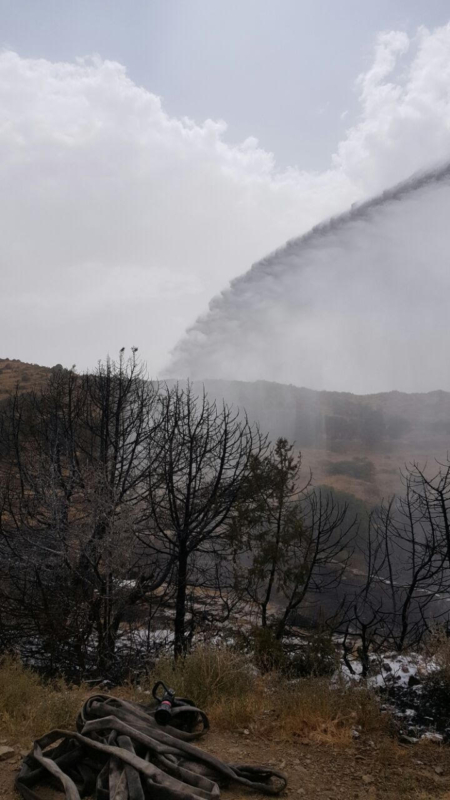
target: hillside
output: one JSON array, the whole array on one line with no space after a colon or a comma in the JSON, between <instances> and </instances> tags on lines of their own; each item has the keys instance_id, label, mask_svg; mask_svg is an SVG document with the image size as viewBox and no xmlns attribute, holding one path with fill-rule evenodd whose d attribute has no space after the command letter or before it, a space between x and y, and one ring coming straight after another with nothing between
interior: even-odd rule
<instances>
[{"instance_id":1,"label":"hillside","mask_svg":"<svg viewBox=\"0 0 450 800\"><path fill-rule=\"evenodd\" d=\"M338 490L352 493L371 504L402 489L400 468L414 461L429 462L431 472L435 459L444 460L450 450L450 393L441 391L418 394L395 392L367 395L321 391L261 381L254 383L210 380L204 384L209 395L247 410L250 420L257 420L263 431L269 431L272 440L279 436L284 436L295 443L302 452L305 471L313 470L315 484L326 484ZM194 390L201 392L202 384L194 382Z\"/></svg>"},{"instance_id":2,"label":"hillside","mask_svg":"<svg viewBox=\"0 0 450 800\"><path fill-rule=\"evenodd\" d=\"M0 401L11 393L19 383L21 390L25 391L31 388L38 388L45 382L50 372L50 368L40 366L36 364L29 364L16 359L0 358Z\"/></svg>"},{"instance_id":3,"label":"hillside","mask_svg":"<svg viewBox=\"0 0 450 800\"><path fill-rule=\"evenodd\" d=\"M250 420L258 422L262 430L268 432L271 439L283 436L294 442L302 452L305 471L313 470L315 484L326 484L340 491L349 492L371 504L401 489L400 468L413 461L429 462L431 470L435 459L444 460L450 450L450 393L441 391L418 394L394 392L369 395L321 391L262 381L253 382L206 380L204 386L209 395L220 402L224 399L235 407L246 410ZM50 373L50 368L8 359L0 359L0 401L18 384L23 391L42 386ZM194 392L202 393L203 383L193 382Z\"/></svg>"}]
</instances>

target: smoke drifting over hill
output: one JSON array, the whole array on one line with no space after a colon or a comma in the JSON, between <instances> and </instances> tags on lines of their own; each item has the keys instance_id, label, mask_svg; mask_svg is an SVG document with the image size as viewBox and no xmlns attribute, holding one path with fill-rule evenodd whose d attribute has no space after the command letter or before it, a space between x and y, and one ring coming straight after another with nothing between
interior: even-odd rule
<instances>
[{"instance_id":1,"label":"smoke drifting over hill","mask_svg":"<svg viewBox=\"0 0 450 800\"><path fill-rule=\"evenodd\" d=\"M198 320L175 350L169 372L177 377L273 380L316 388L361 393L397 390L412 392L450 388L448 309L450 294L450 164L409 179L395 188L324 223L258 262L219 296L212 300L208 314Z\"/></svg>"}]
</instances>

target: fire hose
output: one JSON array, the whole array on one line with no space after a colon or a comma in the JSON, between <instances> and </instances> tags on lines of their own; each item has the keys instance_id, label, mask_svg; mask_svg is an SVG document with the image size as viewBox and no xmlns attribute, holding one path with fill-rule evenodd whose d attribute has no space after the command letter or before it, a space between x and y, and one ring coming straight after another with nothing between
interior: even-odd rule
<instances>
[{"instance_id":1,"label":"fire hose","mask_svg":"<svg viewBox=\"0 0 450 800\"><path fill-rule=\"evenodd\" d=\"M220 788L234 783L268 795L278 795L288 784L284 774L271 768L227 763L190 743L206 734L209 728L208 716L187 699L176 697L175 692L159 681L152 690L156 703L152 706L130 702L107 695L94 695L86 701L76 721L77 731L53 730L36 741L31 752L25 757L15 785L24 800L41 800L33 787L47 785L64 791L66 800L74 800L93 795L99 800L202 800L217 800L220 796Z\"/></svg>"}]
</instances>

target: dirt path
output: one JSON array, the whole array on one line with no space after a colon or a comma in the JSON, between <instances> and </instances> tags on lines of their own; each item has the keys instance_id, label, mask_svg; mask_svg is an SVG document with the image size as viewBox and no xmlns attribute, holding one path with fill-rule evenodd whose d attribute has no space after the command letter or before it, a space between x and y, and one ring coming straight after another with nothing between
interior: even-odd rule
<instances>
[{"instance_id":1,"label":"dirt path","mask_svg":"<svg viewBox=\"0 0 450 800\"><path fill-rule=\"evenodd\" d=\"M450 800L450 747L429 743L412 746L402 746L389 739L383 739L376 743L366 740L343 745L309 743L303 740L297 743L288 743L240 734L227 734L212 732L203 743L203 747L226 761L256 764L269 764L286 772L289 782L285 797L300 798L304 797L314 800L358 800L412 798L419 800ZM15 747L14 757L0 763L0 797L9 800L18 800L12 785L21 760L19 748ZM238 800L251 797L248 793L238 789L230 789L223 793L225 800ZM14 747L14 742L7 742L10 746ZM43 791L42 797L50 796Z\"/></svg>"},{"instance_id":2,"label":"dirt path","mask_svg":"<svg viewBox=\"0 0 450 800\"><path fill-rule=\"evenodd\" d=\"M400 796L419 799L443 797L450 800L450 748L430 743L413 746L401 746L391 740L384 739L377 745L369 740L345 745L320 744L301 742L294 744L235 736L211 733L207 745L207 749L226 760L244 761L250 763L267 763L283 770L288 775L288 789L286 795L292 797L302 797L320 800L383 798L390 800ZM225 795L235 798L243 796L239 791L229 791Z\"/></svg>"}]
</instances>

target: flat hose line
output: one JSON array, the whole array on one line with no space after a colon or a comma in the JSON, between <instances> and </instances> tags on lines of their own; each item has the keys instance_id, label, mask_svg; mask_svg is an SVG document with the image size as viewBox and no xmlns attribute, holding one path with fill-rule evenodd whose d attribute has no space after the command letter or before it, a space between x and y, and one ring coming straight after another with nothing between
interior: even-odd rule
<instances>
[{"instance_id":1,"label":"flat hose line","mask_svg":"<svg viewBox=\"0 0 450 800\"><path fill-rule=\"evenodd\" d=\"M36 785L52 787L64 791L66 800L77 800L92 794L99 800L206 800L220 799L220 787L235 783L266 795L277 795L286 788L287 780L283 773L270 768L226 763L190 743L206 734L210 724L205 713L184 698L173 698L170 725L159 725L155 719L156 706L148 706L105 695L94 695L86 701L76 721L77 732L55 729L35 741L33 748L23 761L15 786L24 800L41 800L41 796L33 789Z\"/></svg>"}]
</instances>

